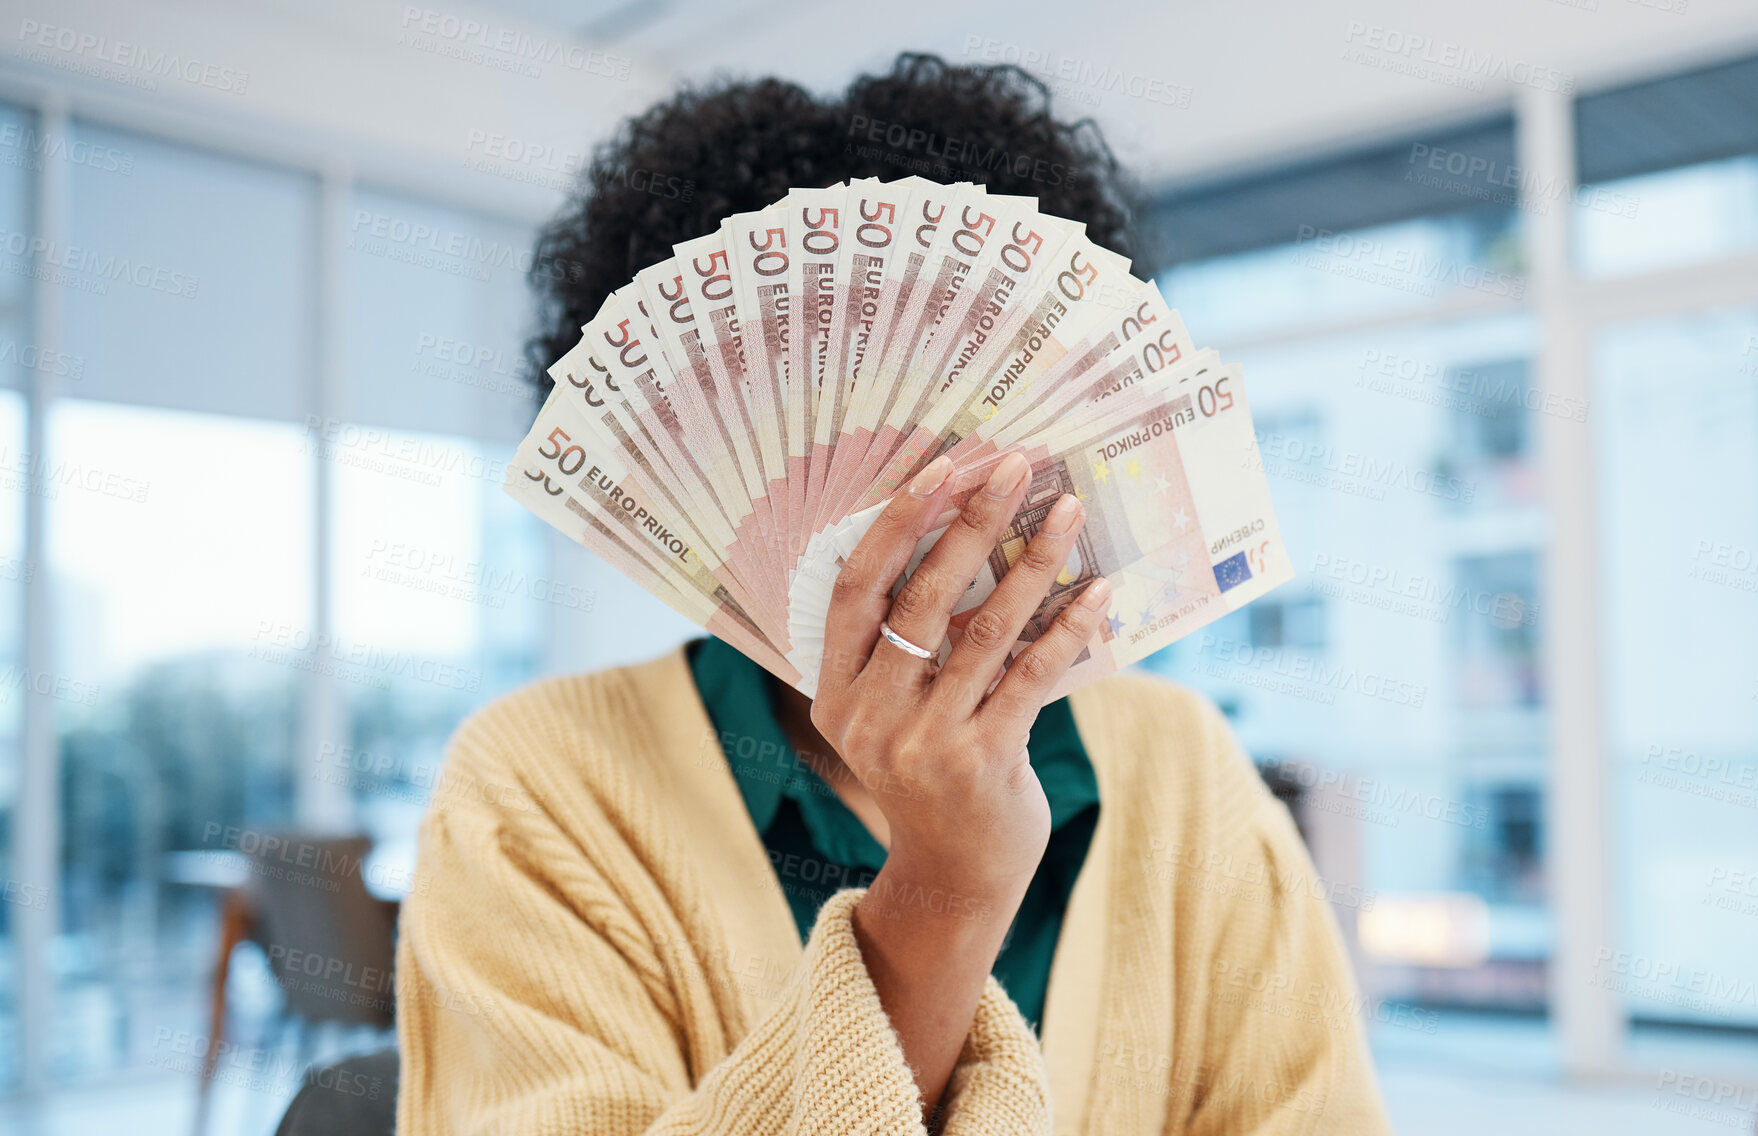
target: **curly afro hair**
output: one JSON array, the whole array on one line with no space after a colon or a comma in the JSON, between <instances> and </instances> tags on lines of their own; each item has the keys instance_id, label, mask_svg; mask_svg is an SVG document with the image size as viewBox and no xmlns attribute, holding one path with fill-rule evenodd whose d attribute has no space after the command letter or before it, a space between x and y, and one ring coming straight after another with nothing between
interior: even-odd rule
<instances>
[{"instance_id":1,"label":"curly afro hair","mask_svg":"<svg viewBox=\"0 0 1758 1136\"><path fill-rule=\"evenodd\" d=\"M637 272L670 256L674 244L712 232L727 215L764 208L795 187L821 187L846 179L922 175L941 182L977 181L993 192L1037 197L1042 212L1084 222L1094 242L1130 256L1134 192L1091 119L1066 124L1051 116L1049 89L1018 66L954 66L933 55L904 53L887 74L858 77L838 100L819 99L796 85L773 79L689 87L631 120L597 150L567 206L539 233L530 281L538 299L538 332L527 344L527 358L540 402L552 384L544 370L578 341L579 331L612 292L630 281Z\"/></svg>"}]
</instances>

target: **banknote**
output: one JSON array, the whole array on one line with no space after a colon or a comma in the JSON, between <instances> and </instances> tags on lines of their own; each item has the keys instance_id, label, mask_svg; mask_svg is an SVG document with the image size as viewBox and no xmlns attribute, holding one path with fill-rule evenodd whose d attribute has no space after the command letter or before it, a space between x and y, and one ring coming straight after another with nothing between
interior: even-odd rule
<instances>
[{"instance_id":1,"label":"banknote","mask_svg":"<svg viewBox=\"0 0 1758 1136\"><path fill-rule=\"evenodd\" d=\"M555 384L509 464L505 492L667 604L808 695L815 691L836 579L886 502L927 463L944 454L953 463L950 499L898 582L917 566L1004 454L1023 453L1032 471L1023 502L956 608L939 656L954 650L966 621L1018 560L1058 499L1076 494L1087 516L1066 563L1009 654L1024 650L1097 578L1112 585L1106 618L1056 693L1129 666L1288 580L1292 566L1275 517L1240 368L1199 347L1157 284L1132 275L1130 260L1096 242L1081 224L1043 212L1034 198L990 193L983 184L903 177L794 188L762 209L729 215L614 291L581 330L580 341L548 369Z\"/></svg>"},{"instance_id":2,"label":"banknote","mask_svg":"<svg viewBox=\"0 0 1758 1136\"><path fill-rule=\"evenodd\" d=\"M1113 407L1016 449L1030 460L1032 473L1024 502L954 611L941 659L955 646L963 625L1021 554L1057 499L1069 492L1081 499L1087 517L1064 568L1024 629L1011 655L1029 646L1096 577L1109 580L1113 597L1104 623L1058 688L1057 695L1130 665L1293 577L1265 481L1237 475L1261 462L1237 367L1209 369L1189 366L1167 374L1147 399L1117 399ZM820 653L823 621L835 576L883 507L882 503L840 522L814 563L796 575L789 618L797 637L788 658L811 679ZM949 523L968 495L982 487L989 462L964 468L943 520ZM923 538L911 562L912 569L946 530L943 523Z\"/></svg>"}]
</instances>

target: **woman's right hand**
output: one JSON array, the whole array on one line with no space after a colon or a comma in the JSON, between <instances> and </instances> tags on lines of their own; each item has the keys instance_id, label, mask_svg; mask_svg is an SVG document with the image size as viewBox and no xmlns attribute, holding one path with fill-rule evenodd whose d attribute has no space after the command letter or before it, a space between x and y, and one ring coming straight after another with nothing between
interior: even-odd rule
<instances>
[{"instance_id":1,"label":"woman's right hand","mask_svg":"<svg viewBox=\"0 0 1758 1136\"><path fill-rule=\"evenodd\" d=\"M942 669L883 638L881 621L909 643L932 650L942 643L955 606L1014 515L1029 480L1029 463L1014 453L999 461L986 488L970 493L964 508L892 599L892 586L939 515L948 492L949 461L938 458L884 508L838 576L826 624L824 657L811 721L875 799L889 827L888 858L853 912L862 958L922 1095L924 1123L933 1115L961 1051L992 967L1046 846L1050 827L1049 807L1026 752L1029 729L1044 701L1095 630L1109 599L1109 584L1097 579L1042 635L1007 665L1009 651L1063 566L1084 517L1078 499L1064 495L1025 551L969 619Z\"/></svg>"},{"instance_id":2,"label":"woman's right hand","mask_svg":"<svg viewBox=\"0 0 1758 1136\"><path fill-rule=\"evenodd\" d=\"M913 883L940 889L921 900L960 915L980 909L1009 921L1045 849L1050 823L1047 802L1026 754L1029 730L1046 698L1096 629L1109 599L1109 584L1100 578L1062 612L1049 631L1007 664L1009 651L1061 571L1085 517L1073 494L1060 498L1020 558L970 617L943 667L914 656L881 637L881 620L906 641L934 650L943 642L953 612L1018 508L1029 481L1029 464L1017 453L1001 458L986 486L971 493L959 515L893 597L891 588L943 508L949 487L950 461L938 458L884 508L838 576L826 623L824 660L812 714L813 723L873 795L890 829L889 863L909 868ZM1005 663L1006 673L992 692L987 691Z\"/></svg>"}]
</instances>

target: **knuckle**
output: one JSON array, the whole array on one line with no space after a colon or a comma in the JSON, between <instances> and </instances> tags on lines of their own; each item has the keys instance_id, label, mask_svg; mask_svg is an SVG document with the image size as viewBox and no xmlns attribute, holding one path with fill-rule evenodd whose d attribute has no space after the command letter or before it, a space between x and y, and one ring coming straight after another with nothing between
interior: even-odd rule
<instances>
[{"instance_id":1,"label":"knuckle","mask_svg":"<svg viewBox=\"0 0 1758 1136\"><path fill-rule=\"evenodd\" d=\"M994 711L1006 719L1025 718L1035 713L1038 708L1037 700L1027 695L1022 694L1007 684L1003 684L990 694L985 704L986 709Z\"/></svg>"},{"instance_id":2,"label":"knuckle","mask_svg":"<svg viewBox=\"0 0 1758 1136\"><path fill-rule=\"evenodd\" d=\"M1032 541L1027 545L1016 566L1025 569L1027 573L1036 576L1052 575L1062 567L1064 558L1058 555L1056 550L1048 546L1047 542L1040 538Z\"/></svg>"},{"instance_id":3,"label":"knuckle","mask_svg":"<svg viewBox=\"0 0 1758 1136\"><path fill-rule=\"evenodd\" d=\"M979 681L950 672L943 672L935 678L931 693L936 705L947 710L969 706L980 700L984 692L982 688L984 684Z\"/></svg>"},{"instance_id":4,"label":"knuckle","mask_svg":"<svg viewBox=\"0 0 1758 1136\"><path fill-rule=\"evenodd\" d=\"M820 663L821 673L836 674L858 674L865 664L868 656L859 651L835 644L826 644ZM826 690L819 697L828 697L830 692Z\"/></svg>"},{"instance_id":5,"label":"knuckle","mask_svg":"<svg viewBox=\"0 0 1758 1136\"><path fill-rule=\"evenodd\" d=\"M1104 611L1089 609L1077 601L1068 603L1049 627L1052 634L1066 636L1077 643L1084 643L1102 617Z\"/></svg>"},{"instance_id":6,"label":"knuckle","mask_svg":"<svg viewBox=\"0 0 1758 1136\"><path fill-rule=\"evenodd\" d=\"M894 767L901 770L911 770L920 769L933 753L933 742L922 731L910 730L895 742L892 754Z\"/></svg>"},{"instance_id":7,"label":"knuckle","mask_svg":"<svg viewBox=\"0 0 1758 1136\"><path fill-rule=\"evenodd\" d=\"M1054 677L1055 671L1054 665L1044 652L1034 647L1023 652L1013 660L1012 669L1018 672L1020 678L1033 685L1045 683Z\"/></svg>"},{"instance_id":8,"label":"knuckle","mask_svg":"<svg viewBox=\"0 0 1758 1136\"><path fill-rule=\"evenodd\" d=\"M1008 636L1008 621L999 613L985 606L974 613L965 626L962 638L975 650L985 653L1001 645Z\"/></svg>"},{"instance_id":9,"label":"knuckle","mask_svg":"<svg viewBox=\"0 0 1758 1136\"><path fill-rule=\"evenodd\" d=\"M933 574L918 571L906 581L892 601L891 616L908 620L929 614L934 606L937 590Z\"/></svg>"},{"instance_id":10,"label":"knuckle","mask_svg":"<svg viewBox=\"0 0 1758 1136\"><path fill-rule=\"evenodd\" d=\"M834 602L846 603L864 597L870 588L856 559L851 558L838 574L832 586L832 598Z\"/></svg>"},{"instance_id":11,"label":"knuckle","mask_svg":"<svg viewBox=\"0 0 1758 1136\"><path fill-rule=\"evenodd\" d=\"M850 711L842 722L840 744L845 755L854 754L867 761L879 760L885 756L883 744L886 732L870 706L858 702Z\"/></svg>"},{"instance_id":12,"label":"knuckle","mask_svg":"<svg viewBox=\"0 0 1758 1136\"><path fill-rule=\"evenodd\" d=\"M874 519L863 541L871 539L879 543L889 543L899 538L909 528L906 508L902 502L895 500Z\"/></svg>"},{"instance_id":13,"label":"knuckle","mask_svg":"<svg viewBox=\"0 0 1758 1136\"><path fill-rule=\"evenodd\" d=\"M1007 518L1005 511L1008 502L990 497L985 493L979 491L970 496L958 515L958 522L974 531L984 532L1003 523Z\"/></svg>"}]
</instances>

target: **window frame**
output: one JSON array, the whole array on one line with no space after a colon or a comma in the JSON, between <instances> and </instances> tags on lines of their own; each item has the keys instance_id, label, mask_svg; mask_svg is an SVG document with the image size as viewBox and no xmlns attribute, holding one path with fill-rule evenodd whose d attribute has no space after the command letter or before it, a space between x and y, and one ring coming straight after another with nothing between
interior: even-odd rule
<instances>
[{"instance_id":1,"label":"window frame","mask_svg":"<svg viewBox=\"0 0 1758 1136\"><path fill-rule=\"evenodd\" d=\"M534 229L548 218L540 211L492 200L443 163L375 152L338 138L315 143L288 132L225 118L208 121L70 86L41 86L0 72L0 99L29 116L38 135L64 135L79 122L315 179L317 262L309 287L311 352L303 369L301 398L313 422L331 421L342 404L341 310L348 219L357 190L385 192L468 213L492 223ZM13 911L17 1081L0 1099L38 1100L55 1086L49 1063L57 990L51 955L60 920L60 744L55 707L49 697L26 688L22 702L12 845L14 874L51 897L42 907L20 906ZM49 503L39 494L24 494L23 558L42 567L24 581L20 659L27 673L55 673L54 587L46 556ZM333 630L335 619L332 577L334 476L331 462L311 462L315 507L312 514L313 639ZM303 672L298 752L314 753L322 739L346 740L346 695L316 667ZM29 213L38 236L60 245L66 238L71 187L68 163L44 159L29 175ZM304 776L296 779L295 822L323 831L351 821L355 805L346 788ZM26 454L45 452L48 418L62 392L58 377L36 368L23 375ZM46 353L65 348L61 298L49 282L33 277L28 289L31 338ZM544 566L550 579L590 583L580 559L560 535L545 529ZM575 662L578 648L564 641L560 621L546 621L540 651L546 669Z\"/></svg>"}]
</instances>

